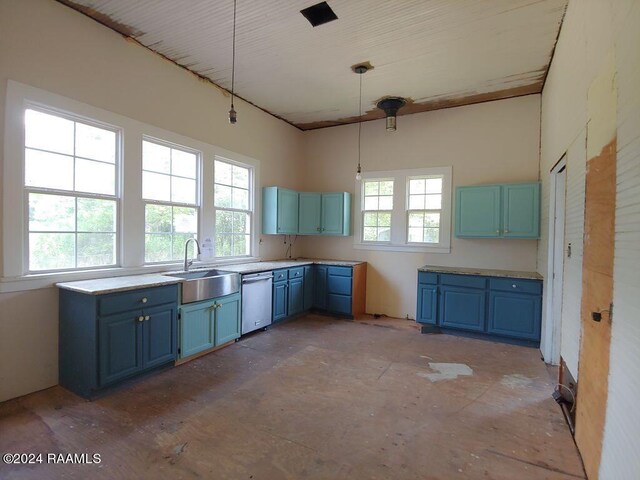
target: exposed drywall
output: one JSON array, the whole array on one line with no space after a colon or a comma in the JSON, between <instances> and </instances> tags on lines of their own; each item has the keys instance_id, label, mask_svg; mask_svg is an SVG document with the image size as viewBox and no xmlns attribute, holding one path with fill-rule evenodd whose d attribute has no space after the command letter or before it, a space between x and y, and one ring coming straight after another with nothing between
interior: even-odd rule
<instances>
[{"instance_id":1,"label":"exposed drywall","mask_svg":"<svg viewBox=\"0 0 640 480\"><path fill-rule=\"evenodd\" d=\"M505 182L536 181L538 176L539 132L539 95L531 95L517 98L399 117L397 132L386 132L382 119L362 124L362 166L365 171L375 171L444 166L453 166L453 186ZM415 318L416 302L416 268L426 264L519 270L535 270L536 240L468 239L452 238L451 254L390 252L354 249L354 237L306 237L299 240L298 252L308 256L364 260L369 262L367 284L367 312ZM306 132L306 154L304 188L309 191L354 191L357 159L357 125L347 125Z\"/></svg>"},{"instance_id":2,"label":"exposed drywall","mask_svg":"<svg viewBox=\"0 0 640 480\"><path fill-rule=\"evenodd\" d=\"M0 6L0 152L4 151L5 96L8 78L205 142L260 160L262 183L296 187L299 178L303 144L301 131L243 102L236 102L239 121L234 127L227 122L228 98L226 93L181 68L68 7L51 0L1 0ZM44 290L0 295L0 401L57 384L57 293L54 288ZM264 237L259 252L265 258L283 257L284 251L280 238ZM2 163L16 160L2 157Z\"/></svg>"},{"instance_id":3,"label":"exposed drywall","mask_svg":"<svg viewBox=\"0 0 640 480\"><path fill-rule=\"evenodd\" d=\"M572 242L572 258L565 261L565 281L561 353L574 377L579 374L578 357L580 322L575 306L581 295L576 284L581 281L582 234L584 227L584 176L588 135L593 133L601 138L593 144L607 142L611 132L589 132L590 116L611 117L610 104L596 89L590 88L597 77L606 77L612 57L615 62L615 71L609 75L609 81L618 84L617 108L614 112L617 128L617 185L613 287L614 291L607 407L599 475L603 479L640 478L640 452L636 439L640 426L640 417L636 405L640 392L640 376L637 369L640 364L640 254L640 88L640 4L639 0L614 0L607 2L596 0L572 0L569 5L542 97L541 156L541 176L543 187L543 215L548 215L549 169L568 150L567 229L566 243ZM538 271L545 276L547 265L547 218L543 218L543 235L540 241ZM598 108L588 108L603 102ZM590 472L593 479L599 474Z\"/></svg>"}]
</instances>

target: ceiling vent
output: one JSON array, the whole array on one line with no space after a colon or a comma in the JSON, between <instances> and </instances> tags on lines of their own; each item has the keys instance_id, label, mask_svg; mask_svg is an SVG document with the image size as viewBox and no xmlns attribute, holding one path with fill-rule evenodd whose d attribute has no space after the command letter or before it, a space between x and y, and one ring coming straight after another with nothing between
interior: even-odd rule
<instances>
[{"instance_id":1,"label":"ceiling vent","mask_svg":"<svg viewBox=\"0 0 640 480\"><path fill-rule=\"evenodd\" d=\"M335 13L327 3L328 2L322 2L302 10L300 12L310 23L314 27L339 19Z\"/></svg>"}]
</instances>

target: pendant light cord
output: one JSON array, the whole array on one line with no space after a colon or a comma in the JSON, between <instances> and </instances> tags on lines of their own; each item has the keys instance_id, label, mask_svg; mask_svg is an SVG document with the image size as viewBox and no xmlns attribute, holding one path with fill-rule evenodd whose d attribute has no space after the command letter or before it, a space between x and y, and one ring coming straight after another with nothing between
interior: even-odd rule
<instances>
[{"instance_id":1,"label":"pendant light cord","mask_svg":"<svg viewBox=\"0 0 640 480\"><path fill-rule=\"evenodd\" d=\"M233 109L234 92L235 70L235 63L236 41L236 8L237 0L234 0L233 28L233 35L232 58L232 74L231 97L231 106Z\"/></svg>"},{"instance_id":2,"label":"pendant light cord","mask_svg":"<svg viewBox=\"0 0 640 480\"><path fill-rule=\"evenodd\" d=\"M359 112L358 135L358 171L361 167L361 137L362 115L362 72L359 75Z\"/></svg>"}]
</instances>

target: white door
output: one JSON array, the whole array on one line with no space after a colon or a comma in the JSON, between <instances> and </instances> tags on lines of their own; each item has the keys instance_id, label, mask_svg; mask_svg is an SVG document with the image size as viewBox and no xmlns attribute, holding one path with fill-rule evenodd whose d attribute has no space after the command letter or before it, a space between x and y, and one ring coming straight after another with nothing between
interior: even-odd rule
<instances>
[{"instance_id":1,"label":"white door","mask_svg":"<svg viewBox=\"0 0 640 480\"><path fill-rule=\"evenodd\" d=\"M561 332L564 260L565 222L566 176L566 157L563 157L553 169L550 176L549 246L547 283L546 290L546 314L544 320L543 330L544 334L541 340L541 349L545 362L556 365L560 362L560 338Z\"/></svg>"}]
</instances>

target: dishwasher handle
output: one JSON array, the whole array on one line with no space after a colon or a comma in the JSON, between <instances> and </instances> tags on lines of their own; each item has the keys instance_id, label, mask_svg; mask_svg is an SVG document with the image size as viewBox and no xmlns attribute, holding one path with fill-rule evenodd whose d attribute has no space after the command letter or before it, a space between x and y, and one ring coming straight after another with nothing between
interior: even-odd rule
<instances>
[{"instance_id":1,"label":"dishwasher handle","mask_svg":"<svg viewBox=\"0 0 640 480\"><path fill-rule=\"evenodd\" d=\"M273 279L273 275L267 275L269 276L264 275L266 276L261 276L249 277L247 278L243 277L242 282L242 284L256 283L259 282L271 280Z\"/></svg>"}]
</instances>

